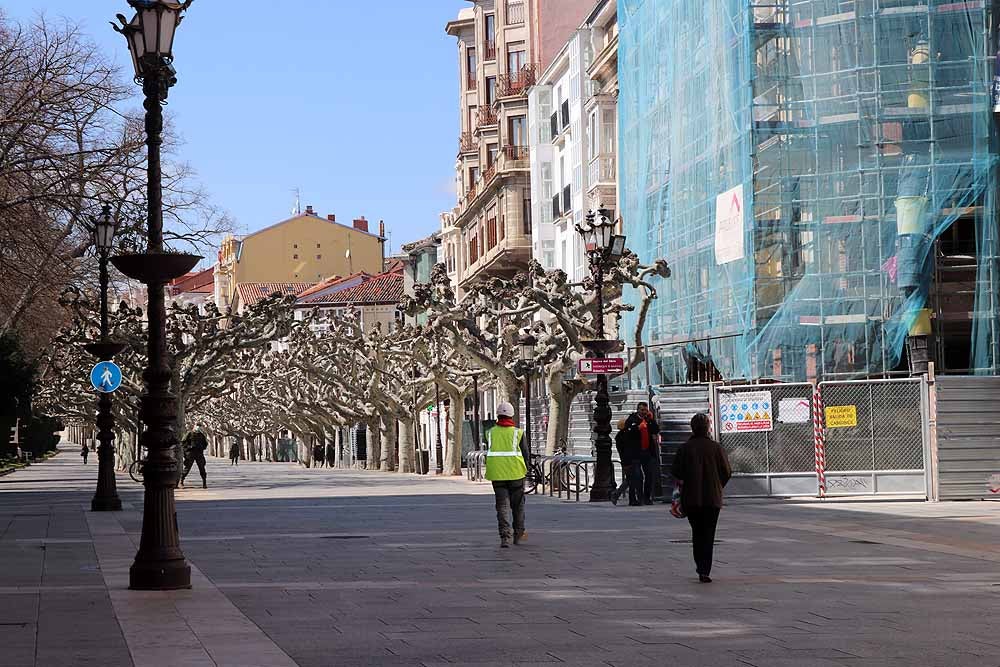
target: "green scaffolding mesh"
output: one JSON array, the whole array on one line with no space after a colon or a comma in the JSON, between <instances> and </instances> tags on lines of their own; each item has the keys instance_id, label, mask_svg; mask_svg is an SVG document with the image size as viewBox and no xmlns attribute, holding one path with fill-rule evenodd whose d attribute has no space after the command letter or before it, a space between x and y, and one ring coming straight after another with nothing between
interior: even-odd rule
<instances>
[{"instance_id":1,"label":"green scaffolding mesh","mask_svg":"<svg viewBox=\"0 0 1000 667\"><path fill-rule=\"evenodd\" d=\"M990 94L994 60L990 55L991 14L986 3L903 0L619 0L620 45L619 64L620 201L629 244L645 261L663 255L671 264L674 277L659 284L646 338L651 347L650 381L661 384L702 379L772 377L784 380L885 375L908 372L908 354L924 345L941 372L996 373L1000 362L997 225L994 193L996 153ZM717 223L721 195L741 211L743 258L718 254ZM742 185L742 202L730 200Z\"/></svg>"}]
</instances>

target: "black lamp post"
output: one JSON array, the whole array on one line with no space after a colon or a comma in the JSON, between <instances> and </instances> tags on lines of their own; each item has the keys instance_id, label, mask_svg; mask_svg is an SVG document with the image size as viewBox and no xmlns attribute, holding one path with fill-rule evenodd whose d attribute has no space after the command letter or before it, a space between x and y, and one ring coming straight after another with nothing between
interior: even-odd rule
<instances>
[{"instance_id":1,"label":"black lamp post","mask_svg":"<svg viewBox=\"0 0 1000 667\"><path fill-rule=\"evenodd\" d=\"M115 471L114 429L115 421L112 412L112 398L110 392L101 391L99 395L97 420L98 434L98 478L96 491L91 504L92 511L120 511L123 505L117 493ZM108 205L104 205L99 216L92 218L94 243L98 253L100 289L100 341L86 345L87 350L100 361L109 361L124 349L124 345L109 340L108 308L108 268L109 254L113 246L115 225Z\"/></svg>"},{"instance_id":2,"label":"black lamp post","mask_svg":"<svg viewBox=\"0 0 1000 667\"><path fill-rule=\"evenodd\" d=\"M519 354L524 370L525 421L524 423L525 433L524 437L529 455L532 451L531 446L531 430L532 426L531 415L531 370L535 355L535 349L537 342L536 338L529 333L531 332L527 332L518 339ZM530 461L525 462L530 465Z\"/></svg>"},{"instance_id":3,"label":"black lamp post","mask_svg":"<svg viewBox=\"0 0 1000 667\"><path fill-rule=\"evenodd\" d=\"M162 107L170 88L176 81L172 52L175 31L192 0L177 2L165 0L127 0L136 13L130 22L120 15L114 29L126 37L134 65L136 82L141 83L144 97L147 156L147 197L148 211L146 252L117 256L112 260L121 273L145 283L148 296L147 312L148 324L147 365L143 375L146 389L141 399L141 418L146 427L140 436L140 444L149 452L143 469L144 485L143 523L139 549L130 570L130 588L138 590L168 590L190 588L190 569L180 548L174 492L180 477L179 465L175 455L178 439L174 429L177 413L176 397L170 391L171 370L169 365L165 326L164 284L194 268L201 256L164 252L160 147L162 143Z\"/></svg>"},{"instance_id":4,"label":"black lamp post","mask_svg":"<svg viewBox=\"0 0 1000 667\"><path fill-rule=\"evenodd\" d=\"M439 385L435 382L435 397L436 429L436 446L435 450L436 462L436 474L443 474L443 454L442 435L441 418L440 414L441 410L441 402L440 398Z\"/></svg>"},{"instance_id":5,"label":"black lamp post","mask_svg":"<svg viewBox=\"0 0 1000 667\"><path fill-rule=\"evenodd\" d=\"M620 258L624 250L625 237L614 234L615 223L610 218L611 213L604 209L599 209L596 216L593 211L589 211L583 222L576 225L576 229L584 238L596 292L596 340L582 342L595 357L604 358L609 353L621 348L620 340L606 340L603 291L605 270L610 263ZM611 414L607 375L597 375L594 417L595 447L596 456L595 477L590 496L590 501L608 501L615 486L612 458Z\"/></svg>"}]
</instances>

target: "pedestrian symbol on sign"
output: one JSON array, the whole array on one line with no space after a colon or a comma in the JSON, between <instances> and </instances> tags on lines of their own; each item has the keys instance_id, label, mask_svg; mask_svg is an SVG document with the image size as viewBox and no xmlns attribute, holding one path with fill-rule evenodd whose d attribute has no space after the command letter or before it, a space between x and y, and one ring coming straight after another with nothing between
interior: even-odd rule
<instances>
[{"instance_id":1,"label":"pedestrian symbol on sign","mask_svg":"<svg viewBox=\"0 0 1000 667\"><path fill-rule=\"evenodd\" d=\"M112 393L120 387L122 380L122 374L120 368L114 363L110 361L101 361L93 367L90 375L90 379L93 387L98 391L104 393Z\"/></svg>"}]
</instances>

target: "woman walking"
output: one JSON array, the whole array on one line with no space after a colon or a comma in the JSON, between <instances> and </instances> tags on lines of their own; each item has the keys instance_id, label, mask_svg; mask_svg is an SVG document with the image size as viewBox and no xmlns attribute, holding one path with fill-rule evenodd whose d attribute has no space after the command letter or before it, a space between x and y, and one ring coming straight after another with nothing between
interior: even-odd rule
<instances>
[{"instance_id":1,"label":"woman walking","mask_svg":"<svg viewBox=\"0 0 1000 667\"><path fill-rule=\"evenodd\" d=\"M686 514L692 530L693 553L699 580L703 583L710 583L716 527L723 500L723 488L731 477L731 467L725 452L719 443L710 438L710 422L707 415L699 412L691 420L692 437L676 451L672 467L672 474L680 491L681 508Z\"/></svg>"},{"instance_id":2,"label":"woman walking","mask_svg":"<svg viewBox=\"0 0 1000 667\"><path fill-rule=\"evenodd\" d=\"M229 450L229 457L232 465L237 465L240 457L240 448L239 441L235 436L232 440Z\"/></svg>"}]
</instances>

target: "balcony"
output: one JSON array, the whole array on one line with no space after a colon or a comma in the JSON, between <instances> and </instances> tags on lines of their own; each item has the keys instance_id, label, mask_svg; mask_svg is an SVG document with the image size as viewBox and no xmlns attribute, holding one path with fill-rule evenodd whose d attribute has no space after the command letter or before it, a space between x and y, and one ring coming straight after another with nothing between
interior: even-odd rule
<instances>
[{"instance_id":1,"label":"balcony","mask_svg":"<svg viewBox=\"0 0 1000 667\"><path fill-rule=\"evenodd\" d=\"M603 185L616 185L616 156L613 154L601 154L591 160L589 167L589 172L588 189L592 190L597 187Z\"/></svg>"},{"instance_id":2,"label":"balcony","mask_svg":"<svg viewBox=\"0 0 1000 667\"><path fill-rule=\"evenodd\" d=\"M497 165L495 161L485 169L479 182L478 189L482 192L486 190L486 186L491 182L496 175Z\"/></svg>"},{"instance_id":3,"label":"balcony","mask_svg":"<svg viewBox=\"0 0 1000 667\"><path fill-rule=\"evenodd\" d=\"M486 106L478 107L476 120L477 124L477 131L487 127L496 126L498 122L497 114L492 107Z\"/></svg>"},{"instance_id":4,"label":"balcony","mask_svg":"<svg viewBox=\"0 0 1000 667\"><path fill-rule=\"evenodd\" d=\"M529 146L521 146L509 145L503 147L503 153L506 160L516 162L529 160L530 155Z\"/></svg>"},{"instance_id":5,"label":"balcony","mask_svg":"<svg viewBox=\"0 0 1000 667\"><path fill-rule=\"evenodd\" d=\"M530 63L524 65L518 70L514 72L499 75L498 80L499 95L503 97L520 96L525 95L528 88L536 83L538 66L536 64Z\"/></svg>"},{"instance_id":6,"label":"balcony","mask_svg":"<svg viewBox=\"0 0 1000 667\"><path fill-rule=\"evenodd\" d=\"M470 131L460 134L459 143L459 153L469 153L478 151L478 142Z\"/></svg>"},{"instance_id":7,"label":"balcony","mask_svg":"<svg viewBox=\"0 0 1000 667\"><path fill-rule=\"evenodd\" d=\"M484 59L486 61L496 61L496 42L493 40L486 40L483 47Z\"/></svg>"},{"instance_id":8,"label":"balcony","mask_svg":"<svg viewBox=\"0 0 1000 667\"><path fill-rule=\"evenodd\" d=\"M507 25L517 24L521 24L525 22L525 4L524 0L507 0L506 3L505 17Z\"/></svg>"},{"instance_id":9,"label":"balcony","mask_svg":"<svg viewBox=\"0 0 1000 667\"><path fill-rule=\"evenodd\" d=\"M477 193L477 187L476 183L472 183L468 188L465 195L465 207L467 207L475 200Z\"/></svg>"},{"instance_id":10,"label":"balcony","mask_svg":"<svg viewBox=\"0 0 1000 667\"><path fill-rule=\"evenodd\" d=\"M467 75L466 82L466 91L472 91L477 90L477 78L475 73Z\"/></svg>"}]
</instances>

